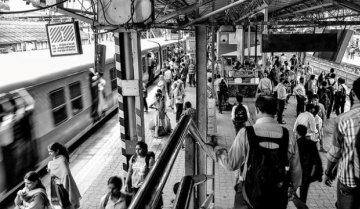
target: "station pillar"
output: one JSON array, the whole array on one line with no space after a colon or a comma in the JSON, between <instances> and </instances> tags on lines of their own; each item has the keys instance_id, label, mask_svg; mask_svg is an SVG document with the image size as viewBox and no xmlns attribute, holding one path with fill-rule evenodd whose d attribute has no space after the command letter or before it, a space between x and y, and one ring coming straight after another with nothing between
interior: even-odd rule
<instances>
[{"instance_id":1,"label":"station pillar","mask_svg":"<svg viewBox=\"0 0 360 209\"><path fill-rule=\"evenodd\" d=\"M267 68L266 63L267 65L267 60L268 56L266 52L262 52L262 69L264 72ZM264 12L264 22L268 22L268 7L265 7ZM263 34L268 34L268 26L266 25L262 26L264 27L263 30ZM261 50L263 43L261 39L261 41Z\"/></svg>"},{"instance_id":2,"label":"station pillar","mask_svg":"<svg viewBox=\"0 0 360 209\"><path fill-rule=\"evenodd\" d=\"M120 125L120 137L122 157L123 167L122 165L123 177L125 177L128 169L127 163L131 155L135 154L135 146L138 141L144 141L144 123L142 83L142 77L141 62L140 37L138 31L132 31L128 32L118 32L114 33L115 37L115 63L117 79L118 105L118 117Z\"/></svg>"},{"instance_id":3,"label":"station pillar","mask_svg":"<svg viewBox=\"0 0 360 209\"><path fill-rule=\"evenodd\" d=\"M207 49L207 26L196 26L195 30L196 38L196 100L197 124L200 134L203 139L207 139L207 70L206 66L207 56L206 57ZM206 155L203 150L197 147L197 174L206 174L207 171L206 166ZM198 185L197 192L197 200L195 203L201 204L205 201L206 197L206 183ZM194 206L199 209L200 205L197 205L198 207Z\"/></svg>"},{"instance_id":4,"label":"station pillar","mask_svg":"<svg viewBox=\"0 0 360 209\"><path fill-rule=\"evenodd\" d=\"M245 33L244 26L237 26L236 31L236 37L239 37L237 41L238 45L237 49L238 53L238 58L242 64L243 62L244 64L244 53L245 37Z\"/></svg>"}]
</instances>

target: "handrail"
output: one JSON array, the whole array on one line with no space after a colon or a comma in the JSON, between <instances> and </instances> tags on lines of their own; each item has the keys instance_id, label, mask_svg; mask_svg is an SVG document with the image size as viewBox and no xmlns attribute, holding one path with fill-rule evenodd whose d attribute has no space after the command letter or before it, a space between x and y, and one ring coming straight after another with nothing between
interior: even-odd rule
<instances>
[{"instance_id":1,"label":"handrail","mask_svg":"<svg viewBox=\"0 0 360 209\"><path fill-rule=\"evenodd\" d=\"M178 154L186 137L189 131L193 138L200 146L211 158L215 160L215 156L211 154L210 150L205 146L205 143L200 134L195 124L192 120L190 115L182 117L182 118L175 128L171 135L167 144L164 149L161 153L150 172L147 176L142 186L135 196L128 209L149 209L156 208L157 205L162 193L162 191L169 176Z\"/></svg>"},{"instance_id":2,"label":"handrail","mask_svg":"<svg viewBox=\"0 0 360 209\"><path fill-rule=\"evenodd\" d=\"M206 199L202 205L201 204L200 209L207 209L209 206L214 196L214 192L210 193L210 194Z\"/></svg>"},{"instance_id":3,"label":"handrail","mask_svg":"<svg viewBox=\"0 0 360 209\"><path fill-rule=\"evenodd\" d=\"M172 209L187 209L190 203L192 191L193 191L194 186L204 183L206 180L214 178L213 174L212 176L201 174L203 175L188 176L184 176L181 181L179 187Z\"/></svg>"}]
</instances>

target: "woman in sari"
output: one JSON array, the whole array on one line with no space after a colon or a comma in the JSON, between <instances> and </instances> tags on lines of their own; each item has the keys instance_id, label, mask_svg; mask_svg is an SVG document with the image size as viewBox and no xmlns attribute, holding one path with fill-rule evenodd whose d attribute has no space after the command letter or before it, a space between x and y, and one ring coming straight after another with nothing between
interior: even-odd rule
<instances>
[{"instance_id":1,"label":"woman in sari","mask_svg":"<svg viewBox=\"0 0 360 209\"><path fill-rule=\"evenodd\" d=\"M165 115L166 117L165 105L164 96L163 98L162 93L157 92L155 96L156 98L155 102L148 107L156 110L154 116L153 115L154 128L154 132L153 137L155 138L159 137L159 128L161 127L165 128ZM161 133L160 135L162 135Z\"/></svg>"},{"instance_id":2,"label":"woman in sari","mask_svg":"<svg viewBox=\"0 0 360 209\"><path fill-rule=\"evenodd\" d=\"M49 145L48 148L49 155L54 159L48 163L48 170L50 174L51 178L51 201L53 205L59 205L63 209L75 209L80 207L80 202L81 196L77 186L71 173L69 166L69 154L66 148L61 144L56 142Z\"/></svg>"},{"instance_id":3,"label":"woman in sari","mask_svg":"<svg viewBox=\"0 0 360 209\"><path fill-rule=\"evenodd\" d=\"M17 192L17 195L14 202L16 206L16 208L21 209L45 209L49 208L50 204L46 194L46 190L39 177L37 173L33 171L30 171L25 175L24 179L25 187Z\"/></svg>"}]
</instances>

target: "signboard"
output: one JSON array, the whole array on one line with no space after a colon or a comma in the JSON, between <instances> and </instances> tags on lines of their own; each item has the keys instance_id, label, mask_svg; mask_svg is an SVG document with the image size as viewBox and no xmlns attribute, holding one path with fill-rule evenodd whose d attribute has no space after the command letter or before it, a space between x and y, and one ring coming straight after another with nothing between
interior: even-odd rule
<instances>
[{"instance_id":1,"label":"signboard","mask_svg":"<svg viewBox=\"0 0 360 209\"><path fill-rule=\"evenodd\" d=\"M81 42L78 22L69 22L71 23L48 24L47 23L46 28L51 56L62 56L69 55L82 54L82 47Z\"/></svg>"},{"instance_id":2,"label":"signboard","mask_svg":"<svg viewBox=\"0 0 360 209\"><path fill-rule=\"evenodd\" d=\"M121 81L122 86L122 90L123 96L139 96L139 80L123 80Z\"/></svg>"}]
</instances>

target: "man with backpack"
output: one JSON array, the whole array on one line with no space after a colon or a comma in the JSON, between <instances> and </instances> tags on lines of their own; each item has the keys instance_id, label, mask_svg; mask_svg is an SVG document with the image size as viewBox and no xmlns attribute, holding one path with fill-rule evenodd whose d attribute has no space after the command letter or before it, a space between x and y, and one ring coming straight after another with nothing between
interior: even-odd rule
<instances>
[{"instance_id":1,"label":"man with backpack","mask_svg":"<svg viewBox=\"0 0 360 209\"><path fill-rule=\"evenodd\" d=\"M327 164L327 168L325 172L325 185L331 186L333 180L337 177L337 202L336 204L338 209L356 209L360 208L360 182L359 169L358 165L359 161L358 152L359 154L360 132L360 78L359 78L353 82L353 95L354 103L349 111L340 115L336 118L334 126L333 139L329 150L327 154L328 163Z\"/></svg>"},{"instance_id":2,"label":"man with backpack","mask_svg":"<svg viewBox=\"0 0 360 209\"><path fill-rule=\"evenodd\" d=\"M266 209L271 208L282 209L286 209L288 202L288 192L290 181L296 190L301 184L302 174L297 145L294 139L290 139L288 130L276 123L274 119L277 109L277 104L275 98L268 96L259 96L255 101L257 119L255 125L240 129L229 151L218 146L214 147L208 146L208 148L214 152L220 165L226 169L232 171L240 169L238 181L235 187L236 193L235 198L234 209ZM287 177L291 176L291 180Z\"/></svg>"},{"instance_id":3,"label":"man with backpack","mask_svg":"<svg viewBox=\"0 0 360 209\"><path fill-rule=\"evenodd\" d=\"M245 123L247 122L250 117L249 111L247 106L242 104L243 98L241 95L237 95L236 98L238 104L236 105L232 108L231 118L234 125L235 131L235 135L237 135L237 134L241 128L245 127Z\"/></svg>"}]
</instances>

